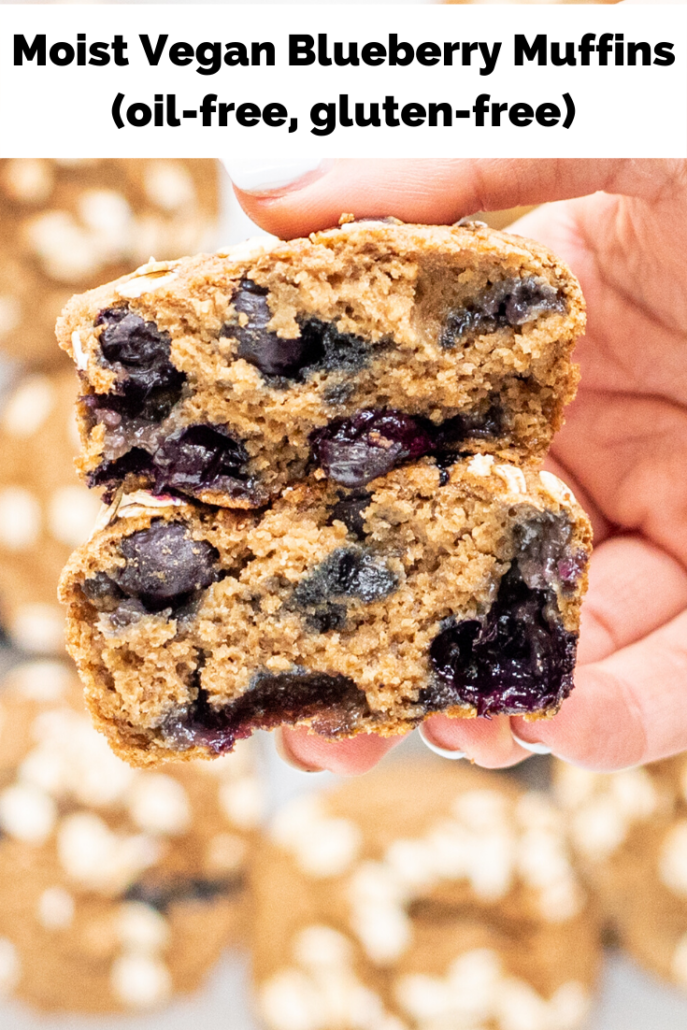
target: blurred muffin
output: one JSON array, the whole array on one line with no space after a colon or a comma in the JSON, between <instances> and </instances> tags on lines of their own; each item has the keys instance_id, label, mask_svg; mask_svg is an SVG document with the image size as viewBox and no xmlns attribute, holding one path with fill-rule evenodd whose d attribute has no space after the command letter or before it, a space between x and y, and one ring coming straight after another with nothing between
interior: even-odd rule
<instances>
[{"instance_id":1,"label":"blurred muffin","mask_svg":"<svg viewBox=\"0 0 687 1030\"><path fill-rule=\"evenodd\" d=\"M37 660L12 669L2 688L0 713L0 988L45 1011L121 1012L154 1007L200 985L226 945L243 939L247 906L246 874L261 812L261 789L249 744L224 760L170 767L161 775L132 770L112 754L103 738L93 730L83 708L77 676L68 664Z\"/></svg>"},{"instance_id":2,"label":"blurred muffin","mask_svg":"<svg viewBox=\"0 0 687 1030\"><path fill-rule=\"evenodd\" d=\"M397 764L348 783L328 794L300 798L276 815L269 844L262 848L255 866L254 976L258 1011L271 1030L521 1030L572 1030L585 1020L600 954L595 920L573 870L558 815L540 793L524 792L505 779L468 768L455 769L426 763Z\"/></svg>"},{"instance_id":3,"label":"blurred muffin","mask_svg":"<svg viewBox=\"0 0 687 1030\"><path fill-rule=\"evenodd\" d=\"M571 837L591 885L597 892L601 909L622 946L645 967L687 990L687 756L679 756L670 760L612 774L598 774L557 763L556 790L561 803L569 814Z\"/></svg>"},{"instance_id":4,"label":"blurred muffin","mask_svg":"<svg viewBox=\"0 0 687 1030\"><path fill-rule=\"evenodd\" d=\"M72 371L53 374L36 374L23 378L0 409L0 622L14 643L26 652L49 654L64 651L64 612L57 600L57 583L62 569L73 549L88 538L100 506L99 498L76 479L73 456L79 445L73 411L77 390L77 381Z\"/></svg>"},{"instance_id":5,"label":"blurred muffin","mask_svg":"<svg viewBox=\"0 0 687 1030\"><path fill-rule=\"evenodd\" d=\"M130 271L153 254L158 260L169 259L212 247L219 213L218 163L208 160L92 159L85 160L0 159L0 353L33 367L58 367L66 362L54 339L54 324L62 308L74 291L86 289Z\"/></svg>"}]
</instances>

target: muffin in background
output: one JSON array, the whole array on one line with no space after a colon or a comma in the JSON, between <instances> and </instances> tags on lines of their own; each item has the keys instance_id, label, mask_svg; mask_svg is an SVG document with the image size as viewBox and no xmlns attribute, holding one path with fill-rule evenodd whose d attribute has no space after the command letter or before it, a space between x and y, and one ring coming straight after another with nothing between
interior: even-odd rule
<instances>
[{"instance_id":1,"label":"muffin in background","mask_svg":"<svg viewBox=\"0 0 687 1030\"><path fill-rule=\"evenodd\" d=\"M57 584L62 569L73 549L88 538L100 507L99 497L79 482L74 469L74 455L79 445L73 410L78 384L72 370L59 373L36 373L22 378L0 407L0 624L17 647L28 653L53 654L64 652L64 611L57 601Z\"/></svg>"},{"instance_id":2,"label":"muffin in background","mask_svg":"<svg viewBox=\"0 0 687 1030\"><path fill-rule=\"evenodd\" d=\"M556 762L555 784L557 796L568 815L571 839L590 885L595 891L602 914L620 945L643 966L687 991L687 754L659 762L610 774L594 773Z\"/></svg>"},{"instance_id":3,"label":"muffin in background","mask_svg":"<svg viewBox=\"0 0 687 1030\"><path fill-rule=\"evenodd\" d=\"M188 159L14 159L0 159L0 354L29 367L58 368L67 364L54 339L54 324L63 306L76 290L86 289L131 270L153 255L161 261L212 247L219 216L219 170L217 161Z\"/></svg>"},{"instance_id":4,"label":"muffin in background","mask_svg":"<svg viewBox=\"0 0 687 1030\"><path fill-rule=\"evenodd\" d=\"M521 790L506 778L467 768L455 769L428 762L398 763L349 782L327 794L301 797L278 813L254 867L255 904L253 962L257 1010L269 1030L466 1030L572 1030L584 1024L598 968L599 944L594 911L574 871L559 815L541 793Z\"/></svg>"},{"instance_id":5,"label":"muffin in background","mask_svg":"<svg viewBox=\"0 0 687 1030\"><path fill-rule=\"evenodd\" d=\"M104 738L93 730L82 706L79 684L72 666L54 661L36 661L16 666L4 680L0 700L0 990L42 1010L86 1013L131 1012L163 1005L178 994L198 989L226 946L242 942L246 929L247 875L262 809L262 789L249 743L227 759L168 768L163 775L132 770L111 753Z\"/></svg>"}]
</instances>

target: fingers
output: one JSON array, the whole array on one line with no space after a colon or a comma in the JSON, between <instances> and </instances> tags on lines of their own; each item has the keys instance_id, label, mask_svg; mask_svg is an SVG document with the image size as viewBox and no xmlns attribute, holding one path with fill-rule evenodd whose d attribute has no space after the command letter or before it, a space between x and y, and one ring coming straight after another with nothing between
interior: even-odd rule
<instances>
[{"instance_id":1,"label":"fingers","mask_svg":"<svg viewBox=\"0 0 687 1030\"><path fill-rule=\"evenodd\" d=\"M515 223L510 230L537 239L570 264L579 279L586 299L588 312L587 333L580 339L575 356L582 366L582 389L664 396L683 404L686 400L684 327L687 310L680 267L687 244L687 196L681 211L677 197L672 209L601 194L581 200L541 207Z\"/></svg>"},{"instance_id":2,"label":"fingers","mask_svg":"<svg viewBox=\"0 0 687 1030\"><path fill-rule=\"evenodd\" d=\"M274 179L266 178L264 190L255 178L241 178L252 192L237 190L237 196L248 215L263 228L285 238L336 225L342 212L351 212L358 218L393 215L409 222L451 223L477 210L493 210L582 196L599 190L653 198L678 174L678 163L668 161L509 159L417 160L374 160L341 160L324 164L292 182L281 182L276 189L270 188ZM231 175L231 161L226 164Z\"/></svg>"},{"instance_id":3,"label":"fingers","mask_svg":"<svg viewBox=\"0 0 687 1030\"><path fill-rule=\"evenodd\" d=\"M684 702L687 685L687 611L643 639L595 663L579 666L576 673L576 688L556 717L536 723L517 719L512 720L515 733L524 739L540 741L550 747L554 754L586 767L601 770L613 770L660 759L687 748L687 707Z\"/></svg>"},{"instance_id":4,"label":"fingers","mask_svg":"<svg viewBox=\"0 0 687 1030\"><path fill-rule=\"evenodd\" d=\"M399 743L402 737L382 738L372 734L361 734L351 739L336 741L311 733L307 729L284 727L276 733L277 748L282 758L290 764L303 771L328 771L342 775L359 775L372 769L386 753Z\"/></svg>"},{"instance_id":5,"label":"fingers","mask_svg":"<svg viewBox=\"0 0 687 1030\"><path fill-rule=\"evenodd\" d=\"M453 718L442 715L435 715L423 722L422 735L432 750L437 749L441 752L450 752L457 756L461 754L466 758L485 768L504 768L516 764L531 754L522 748L513 740L509 717L501 716L490 719L475 719Z\"/></svg>"},{"instance_id":6,"label":"fingers","mask_svg":"<svg viewBox=\"0 0 687 1030\"><path fill-rule=\"evenodd\" d=\"M611 538L596 549L591 561L589 590L583 606L575 690L555 719L532 722L512 718L512 731L524 741L544 743L557 755L594 768L616 769L672 754L676 740L680 749L687 747L687 712L681 722L679 714L685 705L681 699L687 686L687 571L669 555L636 536ZM666 711L665 690L670 691Z\"/></svg>"},{"instance_id":7,"label":"fingers","mask_svg":"<svg viewBox=\"0 0 687 1030\"><path fill-rule=\"evenodd\" d=\"M687 412L659 397L634 397L630 395L592 392L584 389L568 410L566 425L556 441L556 456L576 479L580 480L606 518L617 527L630 531L638 531L687 566L687 478L684 473L687 461Z\"/></svg>"},{"instance_id":8,"label":"fingers","mask_svg":"<svg viewBox=\"0 0 687 1030\"><path fill-rule=\"evenodd\" d=\"M369 771L394 747L401 741L402 737L382 738L372 734L362 734L350 740L334 741L311 733L306 729L283 727L274 734L277 751L285 762L302 771L314 772L326 770L341 775L359 775ZM511 766L529 756L530 752L518 746L512 737L508 717L498 717L492 720L454 719L439 715L429 718L423 725L423 735L430 748L463 753L465 757L487 768L499 768Z\"/></svg>"},{"instance_id":9,"label":"fingers","mask_svg":"<svg viewBox=\"0 0 687 1030\"><path fill-rule=\"evenodd\" d=\"M533 721L514 718L465 719L436 715L426 720L421 731L427 745L448 757L463 757L485 768L505 768L518 763L530 755L513 737L513 733L527 743L544 745L563 758L596 768L614 769L653 760L687 747L687 711L683 701L687 683L687 571L669 555L636 536L609 538L595 552L591 563L589 592L583 608L575 691L554 719ZM279 749L284 759L302 770L327 770L349 776L371 770L401 738L381 738L370 734L337 742L311 734L307 730L285 728L281 731Z\"/></svg>"},{"instance_id":10,"label":"fingers","mask_svg":"<svg viewBox=\"0 0 687 1030\"><path fill-rule=\"evenodd\" d=\"M589 589L582 608L578 663L585 664L599 661L649 635L687 609L687 571L673 557L637 536L620 536L608 540L596 549L590 563Z\"/></svg>"},{"instance_id":11,"label":"fingers","mask_svg":"<svg viewBox=\"0 0 687 1030\"><path fill-rule=\"evenodd\" d=\"M566 484L573 493L577 501L589 517L592 527L595 547L599 546L601 542L609 537L612 527L580 482L571 473L556 457L549 453L546 457L543 464L544 469L553 473Z\"/></svg>"}]
</instances>

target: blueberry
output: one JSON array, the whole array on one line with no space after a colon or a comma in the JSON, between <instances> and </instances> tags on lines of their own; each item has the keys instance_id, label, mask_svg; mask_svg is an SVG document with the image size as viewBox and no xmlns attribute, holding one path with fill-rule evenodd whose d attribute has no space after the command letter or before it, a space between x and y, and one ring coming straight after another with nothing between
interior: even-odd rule
<instances>
[{"instance_id":1,"label":"blueberry","mask_svg":"<svg viewBox=\"0 0 687 1030\"><path fill-rule=\"evenodd\" d=\"M360 487L403 463L416 460L423 455L434 454L443 459L445 452L453 452L452 461L456 458L455 448L466 439L484 439L496 437L502 430L502 413L498 404L492 404L487 411L454 416L439 424L435 424L424 418L393 410L365 409L348 418L334 420L322 429L315 431L310 437L313 457L330 478L346 487L353 488Z\"/></svg>"},{"instance_id":2,"label":"blueberry","mask_svg":"<svg viewBox=\"0 0 687 1030\"><path fill-rule=\"evenodd\" d=\"M231 495L244 494L250 489L246 467L249 458L244 446L221 427L201 424L189 427L167 438L151 452L136 446L115 461L101 463L89 476L89 486L105 486L110 492L129 475L143 477L156 494L176 492L196 497L207 490L221 490Z\"/></svg>"},{"instance_id":3,"label":"blueberry","mask_svg":"<svg viewBox=\"0 0 687 1030\"><path fill-rule=\"evenodd\" d=\"M110 431L117 429L122 425L123 417L110 403L114 399L109 395L94 394L79 397L79 402L85 409L90 420L90 425L102 424Z\"/></svg>"},{"instance_id":4,"label":"blueberry","mask_svg":"<svg viewBox=\"0 0 687 1030\"><path fill-rule=\"evenodd\" d=\"M109 619L111 626L116 630L124 629L140 620L148 612L141 601L136 598L126 598L110 614Z\"/></svg>"},{"instance_id":5,"label":"blueberry","mask_svg":"<svg viewBox=\"0 0 687 1030\"><path fill-rule=\"evenodd\" d=\"M458 458L458 454L449 452L450 453L441 453L436 456L436 464L439 470L439 485L444 486L450 481L450 468L455 463Z\"/></svg>"},{"instance_id":6,"label":"blueberry","mask_svg":"<svg viewBox=\"0 0 687 1030\"><path fill-rule=\"evenodd\" d=\"M187 902L211 902L239 887L242 879L236 876L232 878L220 878L214 879L204 878L170 877L162 879L149 879L130 885L124 896L125 900L141 902L163 913L174 903Z\"/></svg>"},{"instance_id":7,"label":"blueberry","mask_svg":"<svg viewBox=\"0 0 687 1030\"><path fill-rule=\"evenodd\" d=\"M106 487L105 501L111 498L117 487L128 475L144 477L151 486L155 475L151 454L140 448L135 447L116 460L103 462L98 467L88 474L87 483L89 487Z\"/></svg>"},{"instance_id":8,"label":"blueberry","mask_svg":"<svg viewBox=\"0 0 687 1030\"><path fill-rule=\"evenodd\" d=\"M336 520L343 522L348 531L361 540L365 538L364 521L364 513L371 500L371 494L363 490L348 493L340 492L339 499L334 505L331 510L328 522L330 526Z\"/></svg>"},{"instance_id":9,"label":"blueberry","mask_svg":"<svg viewBox=\"0 0 687 1030\"><path fill-rule=\"evenodd\" d=\"M440 454L452 451L460 444L469 439L477 440L494 439L503 432L503 411L497 403L492 403L485 412L469 412L449 418L438 424L430 426L434 452Z\"/></svg>"},{"instance_id":10,"label":"blueberry","mask_svg":"<svg viewBox=\"0 0 687 1030\"><path fill-rule=\"evenodd\" d=\"M217 550L205 541L196 541L191 538L185 526L179 523L156 522L148 529L136 532L122 540L119 551L126 560L125 567L109 570L109 575L124 593L131 597L139 598L148 609L157 610L185 600L189 594L208 586L218 578L217 562L219 557Z\"/></svg>"},{"instance_id":11,"label":"blueberry","mask_svg":"<svg viewBox=\"0 0 687 1030\"><path fill-rule=\"evenodd\" d=\"M356 388L356 382L352 379L344 379L340 381L326 384L322 395L324 403L331 408L343 405L348 402L355 392Z\"/></svg>"},{"instance_id":12,"label":"blueberry","mask_svg":"<svg viewBox=\"0 0 687 1030\"><path fill-rule=\"evenodd\" d=\"M311 572L297 583L290 604L303 614L305 623L309 630L320 633L344 629L347 618L347 602L358 599L366 604L385 598L398 587L398 577L389 569L385 561L358 547L342 547L333 552Z\"/></svg>"},{"instance_id":13,"label":"blueberry","mask_svg":"<svg viewBox=\"0 0 687 1030\"><path fill-rule=\"evenodd\" d=\"M512 326L519 326L535 319L544 313L551 311L565 311L565 301L558 291L546 281L531 277L520 279L508 280L495 284L483 305L485 313L505 322Z\"/></svg>"},{"instance_id":14,"label":"blueberry","mask_svg":"<svg viewBox=\"0 0 687 1030\"><path fill-rule=\"evenodd\" d=\"M128 369L149 368L169 359L171 338L165 333L161 333L153 322L148 322L125 307L103 309L94 321L96 326L105 325L100 337L100 348L103 355L110 364L117 363Z\"/></svg>"},{"instance_id":15,"label":"blueberry","mask_svg":"<svg viewBox=\"0 0 687 1030\"><path fill-rule=\"evenodd\" d=\"M534 277L517 278L513 277L494 283L483 290L479 295L462 307L449 311L440 335L440 345L449 350L468 335L491 333L505 326L520 326L550 311L566 311L566 301L559 291L544 280Z\"/></svg>"},{"instance_id":16,"label":"blueberry","mask_svg":"<svg viewBox=\"0 0 687 1030\"><path fill-rule=\"evenodd\" d=\"M297 668L292 671L276 674L261 672L254 677L248 690L239 698L224 707L210 705L207 693L200 687L195 701L186 709L168 717L161 729L164 738L182 751L198 745L213 754L231 751L236 741L250 735L255 729L270 729L283 724L292 724L307 718L313 730L322 735L333 735L354 731L363 717L368 719L371 715L365 694L347 677Z\"/></svg>"},{"instance_id":17,"label":"blueberry","mask_svg":"<svg viewBox=\"0 0 687 1030\"><path fill-rule=\"evenodd\" d=\"M315 318L303 320L300 325L300 335L295 338L283 338L266 328L273 316L267 301L268 291L248 279L243 279L233 299L235 310L248 319L244 325L239 324L223 326L221 335L235 338L238 342L238 356L256 366L265 376L299 380L308 372L317 369L328 371L341 370L351 372L363 367L369 356L369 345L359 337L339 332L334 325Z\"/></svg>"},{"instance_id":18,"label":"blueberry","mask_svg":"<svg viewBox=\"0 0 687 1030\"><path fill-rule=\"evenodd\" d=\"M385 598L398 587L398 577L389 569L385 561L360 548L342 547L332 552L311 572L296 585L293 594L293 601L297 607L304 608L324 603L333 598L359 599L364 603L370 603Z\"/></svg>"},{"instance_id":19,"label":"blueberry","mask_svg":"<svg viewBox=\"0 0 687 1030\"><path fill-rule=\"evenodd\" d=\"M322 634L332 631L341 631L345 629L348 617L346 605L330 601L318 607L315 611L306 613L304 617L306 628L313 633Z\"/></svg>"},{"instance_id":20,"label":"blueberry","mask_svg":"<svg viewBox=\"0 0 687 1030\"><path fill-rule=\"evenodd\" d=\"M523 712L556 707L572 689L572 675L575 661L576 635L565 630L561 620L555 587L570 588L584 568L586 557L582 552L571 555L569 549L573 528L565 515L548 512L536 512L525 521L515 526L513 533L515 555L510 569L501 582L495 603L483 621L471 620L449 626L440 633L431 646L430 657L437 681L423 700L445 707L457 703L473 704L479 715Z\"/></svg>"},{"instance_id":21,"label":"blueberry","mask_svg":"<svg viewBox=\"0 0 687 1030\"><path fill-rule=\"evenodd\" d=\"M297 373L309 359L309 342L302 334L296 338L283 338L265 328L273 317L267 302L268 291L248 279L243 279L239 285L238 291L233 298L233 305L238 313L246 316L248 322L244 325L238 324L224 327L221 334L236 338L238 342L238 356L252 363L265 375L290 377Z\"/></svg>"},{"instance_id":22,"label":"blueberry","mask_svg":"<svg viewBox=\"0 0 687 1030\"><path fill-rule=\"evenodd\" d=\"M461 704L473 705L480 716L502 713L519 714L555 707L571 692L577 637L563 627L552 592L528 588L515 563L502 579L496 600L484 621L468 620L446 627L434 640L430 649L430 660L435 676L435 684L422 693L421 700L429 711Z\"/></svg>"},{"instance_id":23,"label":"blueberry","mask_svg":"<svg viewBox=\"0 0 687 1030\"><path fill-rule=\"evenodd\" d=\"M96 326L105 325L99 341L104 363L111 366L118 374L118 381L114 393L120 397L120 409L126 409L128 414L134 414L137 407L151 397L154 392L172 393L179 397L186 376L170 362L171 342L168 334L160 331L153 322L147 322L124 306L102 310L94 322Z\"/></svg>"},{"instance_id":24,"label":"blueberry","mask_svg":"<svg viewBox=\"0 0 687 1030\"><path fill-rule=\"evenodd\" d=\"M562 578L559 571L559 565L567 560L566 550L572 536L572 527L569 520L562 514L556 515L550 512L540 512L514 528L514 535L517 563L522 577L529 588L542 590L559 584Z\"/></svg>"},{"instance_id":25,"label":"blueberry","mask_svg":"<svg viewBox=\"0 0 687 1030\"><path fill-rule=\"evenodd\" d=\"M175 490L193 495L201 492L205 489L227 489L230 493L237 480L246 480L245 466L248 461L248 455L244 446L219 427L207 425L195 425L167 438L155 452L152 458L155 469L155 487L157 492Z\"/></svg>"},{"instance_id":26,"label":"blueberry","mask_svg":"<svg viewBox=\"0 0 687 1030\"><path fill-rule=\"evenodd\" d=\"M440 333L440 344L443 349L451 349L466 336L486 334L493 332L498 328L498 321L484 312L468 308L460 308L450 311L447 315Z\"/></svg>"},{"instance_id":27,"label":"blueberry","mask_svg":"<svg viewBox=\"0 0 687 1030\"><path fill-rule=\"evenodd\" d=\"M200 687L194 701L186 708L170 714L161 726L162 737L179 750L184 751L196 746L201 747L216 755L231 751L237 739L249 736L251 731L241 732L240 722L232 718L233 704L221 709L210 705L207 693Z\"/></svg>"},{"instance_id":28,"label":"blueberry","mask_svg":"<svg viewBox=\"0 0 687 1030\"><path fill-rule=\"evenodd\" d=\"M558 561L556 570L558 578L563 589L573 589L581 577L587 565L587 556L584 551L579 551L562 558Z\"/></svg>"},{"instance_id":29,"label":"blueberry","mask_svg":"<svg viewBox=\"0 0 687 1030\"><path fill-rule=\"evenodd\" d=\"M291 671L278 674L262 672L254 677L249 692L240 699L253 720L257 718L267 722L268 726L294 722L304 718L312 719L311 727L319 734L329 736L351 731L359 724L361 717L370 717L371 713L364 692L360 690L352 679L339 674L329 674L297 668Z\"/></svg>"},{"instance_id":30,"label":"blueberry","mask_svg":"<svg viewBox=\"0 0 687 1030\"><path fill-rule=\"evenodd\" d=\"M98 611L113 611L125 595L112 578L103 572L96 572L93 576L85 580L82 587L84 595Z\"/></svg>"},{"instance_id":31,"label":"blueberry","mask_svg":"<svg viewBox=\"0 0 687 1030\"><path fill-rule=\"evenodd\" d=\"M354 373L365 367L370 357L370 343L355 335L340 332L333 324L314 318L303 322L301 326L302 335L308 342L309 352L312 357L307 366L308 370L320 370L328 372L337 372ZM345 384L340 384L340 389L345 388Z\"/></svg>"},{"instance_id":32,"label":"blueberry","mask_svg":"<svg viewBox=\"0 0 687 1030\"><path fill-rule=\"evenodd\" d=\"M176 387L164 387L144 393L132 387L130 379L118 384L117 389L123 392L104 394L94 394L81 398L94 423L103 422L109 430L121 428L134 438L137 425L143 422L158 424L166 419L180 399L182 378Z\"/></svg>"},{"instance_id":33,"label":"blueberry","mask_svg":"<svg viewBox=\"0 0 687 1030\"><path fill-rule=\"evenodd\" d=\"M405 461L411 461L431 452L433 445L431 430L423 420L398 411L368 409L358 412L350 418L335 420L323 429L315 431L311 438L313 456L329 478L347 487L361 487Z\"/></svg>"}]
</instances>

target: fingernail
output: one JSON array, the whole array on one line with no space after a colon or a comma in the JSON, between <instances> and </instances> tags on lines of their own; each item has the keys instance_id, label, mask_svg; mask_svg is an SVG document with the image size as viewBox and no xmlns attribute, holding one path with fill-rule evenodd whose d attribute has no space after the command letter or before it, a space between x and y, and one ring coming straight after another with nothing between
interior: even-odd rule
<instances>
[{"instance_id":1,"label":"fingernail","mask_svg":"<svg viewBox=\"0 0 687 1030\"><path fill-rule=\"evenodd\" d=\"M284 763L297 770L297 771L309 773L322 772L321 768L314 766L310 766L303 762L295 756L289 747L284 737L282 729L278 728L274 734L274 740L276 752Z\"/></svg>"},{"instance_id":2,"label":"fingernail","mask_svg":"<svg viewBox=\"0 0 687 1030\"><path fill-rule=\"evenodd\" d=\"M425 726L420 726L418 731L420 738L429 750L441 757L452 760L456 760L468 757L464 752L456 750L449 750L438 745L432 741L427 732Z\"/></svg>"},{"instance_id":3,"label":"fingernail","mask_svg":"<svg viewBox=\"0 0 687 1030\"><path fill-rule=\"evenodd\" d=\"M234 185L244 192L254 194L267 193L275 191L285 191L309 179L315 178L322 172L323 164L321 160L313 158L309 160L280 161L276 160L225 160L224 165Z\"/></svg>"},{"instance_id":4,"label":"fingernail","mask_svg":"<svg viewBox=\"0 0 687 1030\"><path fill-rule=\"evenodd\" d=\"M512 736L516 743L524 749L534 754L547 755L552 753L551 749L546 745L542 743L525 741L517 736L512 730Z\"/></svg>"}]
</instances>

